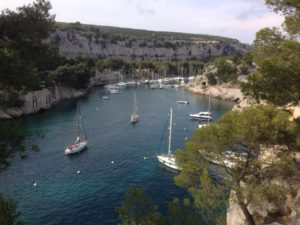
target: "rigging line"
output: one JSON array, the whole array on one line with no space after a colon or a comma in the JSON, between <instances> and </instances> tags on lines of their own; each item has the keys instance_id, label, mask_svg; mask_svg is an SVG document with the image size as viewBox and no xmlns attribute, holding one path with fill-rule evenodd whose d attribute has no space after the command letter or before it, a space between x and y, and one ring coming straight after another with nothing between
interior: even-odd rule
<instances>
[{"instance_id":1,"label":"rigging line","mask_svg":"<svg viewBox=\"0 0 300 225\"><path fill-rule=\"evenodd\" d=\"M166 118L164 129L160 140L159 147L159 151L161 151L161 148L163 143L166 130L168 123L169 118L167 116L167 120Z\"/></svg>"}]
</instances>

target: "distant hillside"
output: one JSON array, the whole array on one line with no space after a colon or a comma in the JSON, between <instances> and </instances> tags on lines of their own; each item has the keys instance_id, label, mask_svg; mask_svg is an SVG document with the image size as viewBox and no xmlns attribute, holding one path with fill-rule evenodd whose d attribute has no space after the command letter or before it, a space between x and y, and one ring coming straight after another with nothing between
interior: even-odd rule
<instances>
[{"instance_id":1,"label":"distant hillside","mask_svg":"<svg viewBox=\"0 0 300 225\"><path fill-rule=\"evenodd\" d=\"M108 58L147 60L200 60L207 61L217 56L240 55L249 50L249 45L243 44L237 40L223 37L197 34L192 34L173 32L160 32L144 30L91 25L82 24L78 23L57 23L56 28L51 34L48 41L58 45L61 54L69 58L77 57Z\"/></svg>"}]
</instances>

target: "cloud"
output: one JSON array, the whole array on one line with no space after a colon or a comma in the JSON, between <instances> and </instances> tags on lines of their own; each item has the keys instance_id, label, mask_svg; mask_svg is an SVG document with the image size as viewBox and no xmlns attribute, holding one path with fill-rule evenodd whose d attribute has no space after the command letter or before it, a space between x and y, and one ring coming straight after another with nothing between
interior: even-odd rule
<instances>
[{"instance_id":1,"label":"cloud","mask_svg":"<svg viewBox=\"0 0 300 225\"><path fill-rule=\"evenodd\" d=\"M141 14L148 14L153 15L155 14L155 10L151 9L152 8L147 8L142 5L142 3L138 3L137 6L138 12Z\"/></svg>"},{"instance_id":2,"label":"cloud","mask_svg":"<svg viewBox=\"0 0 300 225\"><path fill-rule=\"evenodd\" d=\"M72 22L79 21L83 23L143 29L161 31L169 31L195 33L226 36L238 39L244 42L250 43L254 40L256 32L262 28L269 26L280 26L283 21L282 17L274 13L266 7L263 0L242 0L238 1L234 0L183 0L105 0L51 0L53 8L52 13L56 14L56 21ZM8 7L12 9L19 6L33 2L33 0L0 0L0 9Z\"/></svg>"}]
</instances>

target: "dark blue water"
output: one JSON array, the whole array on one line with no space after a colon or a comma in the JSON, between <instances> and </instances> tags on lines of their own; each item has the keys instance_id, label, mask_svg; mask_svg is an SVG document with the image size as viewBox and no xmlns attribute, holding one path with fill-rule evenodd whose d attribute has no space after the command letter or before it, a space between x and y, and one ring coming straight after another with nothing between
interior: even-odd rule
<instances>
[{"instance_id":1,"label":"dark blue water","mask_svg":"<svg viewBox=\"0 0 300 225\"><path fill-rule=\"evenodd\" d=\"M208 109L208 98L184 92L179 89L160 90L138 89L124 89L121 94L111 95L109 101L101 99L104 94L104 89L96 88L91 91L90 95L84 98L63 103L44 113L24 118L23 127L28 131L38 131L44 133L44 138L30 138L25 141L27 145L34 143L38 144L40 148L39 152L28 151L28 158L23 160L18 157L13 158L11 166L7 170L0 174L0 191L16 199L19 204L18 208L22 213L22 218L30 225L93 225L100 224L109 225L118 223L115 207L120 204L130 185L142 186L155 202L163 210L171 199L177 196L182 197L187 195L186 191L174 185L173 177L177 174L162 168L154 157L144 160L144 156L151 157L162 152L167 152L167 134L163 135L170 107L173 107L174 114L173 119L174 123L172 149L182 148L186 137L190 137L193 130L197 128L197 122L189 120L188 114ZM79 104L89 140L88 149L76 155L68 156L63 155L65 146L72 142L76 136L76 107ZM232 107L232 103L211 99L211 109L216 119ZM134 126L129 123L130 115L133 110L133 100L135 91L137 92L138 106L140 121ZM175 102L183 98L190 100L190 105L179 105ZM37 186L33 187L33 181L37 181ZM76 174L77 170L81 170L81 174Z\"/></svg>"}]
</instances>

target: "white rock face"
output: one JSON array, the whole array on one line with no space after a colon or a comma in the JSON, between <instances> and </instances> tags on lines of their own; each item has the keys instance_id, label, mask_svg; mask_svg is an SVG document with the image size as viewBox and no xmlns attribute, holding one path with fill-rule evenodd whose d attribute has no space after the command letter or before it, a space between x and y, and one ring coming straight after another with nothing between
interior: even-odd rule
<instances>
[{"instance_id":1,"label":"white rock face","mask_svg":"<svg viewBox=\"0 0 300 225\"><path fill-rule=\"evenodd\" d=\"M172 42L173 46L166 45L166 40L157 40L156 44L154 41L132 40L127 37L122 40L112 40L112 37L104 37L93 31L82 31L71 29L62 30L57 28L50 36L50 37L47 41L58 45L60 53L61 54L69 58L81 56L84 57L90 57L95 58L104 57L124 59L167 60L178 59L176 60L200 59L204 59L211 56L229 55L244 52L248 50L247 46L243 45L236 41L226 42L228 43L217 41L193 41L181 40L179 43L174 40L169 40Z\"/></svg>"},{"instance_id":2,"label":"white rock face","mask_svg":"<svg viewBox=\"0 0 300 225\"><path fill-rule=\"evenodd\" d=\"M0 119L9 119L15 117L19 117L23 115L26 115L39 112L43 110L49 109L52 105L57 103L63 100L68 99L79 97L84 95L87 93L86 90L77 90L73 88L69 87L59 86L54 86L53 90L45 88L41 90L29 92L19 97L25 104L20 108L16 108L0 109Z\"/></svg>"},{"instance_id":3,"label":"white rock face","mask_svg":"<svg viewBox=\"0 0 300 225\"><path fill-rule=\"evenodd\" d=\"M245 217L242 211L239 206L236 202L236 197L234 192L232 191L230 195L229 202L229 206L226 217L227 223L227 225L247 225L245 219Z\"/></svg>"},{"instance_id":4,"label":"white rock face","mask_svg":"<svg viewBox=\"0 0 300 225\"><path fill-rule=\"evenodd\" d=\"M225 100L238 102L243 99L244 99L244 96L239 88L230 88L219 86L210 86L206 88L202 88L202 87L198 85L199 86L192 86L187 88L187 90L192 92L201 94L206 95L208 95L212 97L221 99Z\"/></svg>"},{"instance_id":5,"label":"white rock face","mask_svg":"<svg viewBox=\"0 0 300 225\"><path fill-rule=\"evenodd\" d=\"M287 200L280 205L276 206L269 202L263 201L259 204L255 205L251 204L248 207L249 211L252 215L255 214L264 219L268 217L270 221L270 216L277 215L273 222L265 225L300 225L300 190L299 188L297 196L293 198L289 195L287 195ZM234 191L231 191L229 201L229 205L226 217L227 221L227 225L247 225L244 215L236 200L236 196ZM278 221L275 220L280 220Z\"/></svg>"},{"instance_id":6,"label":"white rock face","mask_svg":"<svg viewBox=\"0 0 300 225\"><path fill-rule=\"evenodd\" d=\"M299 225L300 223L300 189L299 189L296 197L292 211L291 218L291 223L288 225Z\"/></svg>"}]
</instances>

